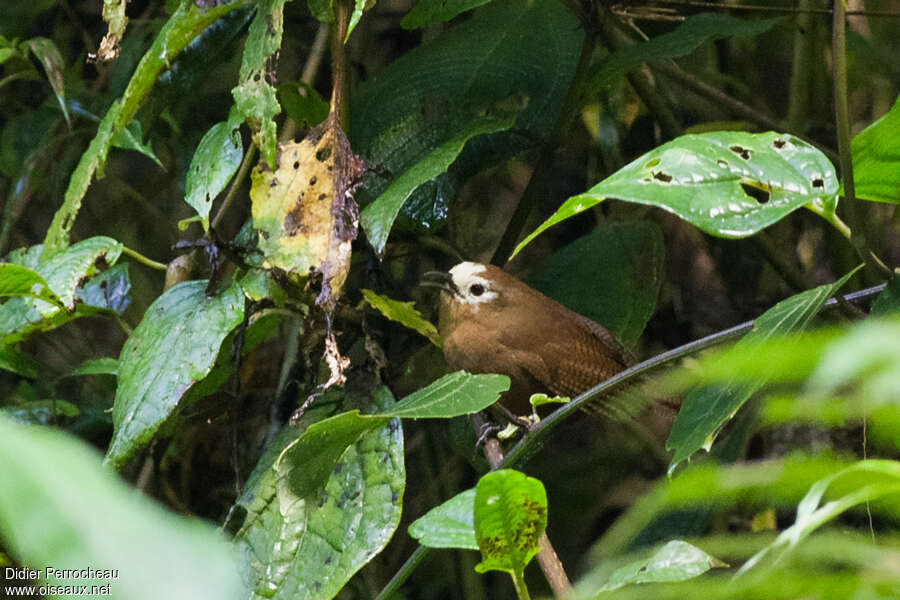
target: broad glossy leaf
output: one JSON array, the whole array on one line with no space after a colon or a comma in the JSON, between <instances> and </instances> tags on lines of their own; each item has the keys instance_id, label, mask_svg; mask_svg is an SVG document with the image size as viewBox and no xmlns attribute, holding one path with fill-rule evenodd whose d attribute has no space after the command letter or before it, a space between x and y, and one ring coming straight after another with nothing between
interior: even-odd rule
<instances>
[{"instance_id":1,"label":"broad glossy leaf","mask_svg":"<svg viewBox=\"0 0 900 600\"><path fill-rule=\"evenodd\" d=\"M368 418L375 428L361 432L355 425L364 421L358 414L346 414L315 423L301 433L292 428L285 428L259 464L237 504L248 512L236 538L253 590L252 598L331 599L353 574L384 547L399 523L405 480L402 431L397 422L382 418ZM376 404L383 408L394 402L387 388L377 388L374 393ZM320 474L315 485L304 475L310 468Z\"/></svg>"},{"instance_id":2,"label":"broad glossy leaf","mask_svg":"<svg viewBox=\"0 0 900 600\"><path fill-rule=\"evenodd\" d=\"M479 550L474 528L474 506L476 490L471 489L460 493L438 506L432 509L409 526L409 532L412 537L418 540L421 545L436 548L457 548Z\"/></svg>"},{"instance_id":3,"label":"broad glossy leaf","mask_svg":"<svg viewBox=\"0 0 900 600\"><path fill-rule=\"evenodd\" d=\"M437 347L441 346L440 336L435 326L424 318L414 307L413 301L405 302L397 301L385 296L377 294L371 290L362 289L364 299L371 307L377 310L385 317L416 331L426 337Z\"/></svg>"},{"instance_id":4,"label":"broad glossy leaf","mask_svg":"<svg viewBox=\"0 0 900 600\"><path fill-rule=\"evenodd\" d=\"M104 462L115 468L121 468L130 457L150 441L157 430L177 408L182 398L192 385L202 380L210 373L225 337L243 320L244 299L239 287L235 283L215 296L206 296L207 280L182 282L165 292L148 308L141 322L126 342L119 357L118 384L113 412L115 431Z\"/></svg>"},{"instance_id":5,"label":"broad glossy leaf","mask_svg":"<svg viewBox=\"0 0 900 600\"><path fill-rule=\"evenodd\" d=\"M853 138L851 145L856 196L865 200L894 203L900 202L900 98L899 96L892 109Z\"/></svg>"},{"instance_id":6,"label":"broad glossy leaf","mask_svg":"<svg viewBox=\"0 0 900 600\"><path fill-rule=\"evenodd\" d=\"M669 469L670 474L684 460L700 449L709 449L722 428L757 390L767 381L765 377L750 382L740 381L698 388L685 397L665 447L674 453ZM755 320L753 329L734 347L737 352L774 336L783 336L806 327L830 297L857 271L858 267L837 281L800 293L778 303Z\"/></svg>"},{"instance_id":7,"label":"broad glossy leaf","mask_svg":"<svg viewBox=\"0 0 900 600\"><path fill-rule=\"evenodd\" d=\"M192 598L198 600L235 600L246 597L239 579L233 555L225 542L210 525L198 519L185 518L163 509L157 502L145 498L101 467L99 454L85 444L58 431L36 426L22 427L0 414L0 459L5 467L0 470L0 538L5 549L10 551L24 566L35 568L115 570L115 576L77 580L78 585L110 585L110 597L132 600L157 600L161 598ZM48 585L72 586L74 581L51 575L44 580ZM76 592L54 597L67 598L83 597Z\"/></svg>"},{"instance_id":8,"label":"broad glossy leaf","mask_svg":"<svg viewBox=\"0 0 900 600\"><path fill-rule=\"evenodd\" d=\"M669 582L684 581L700 575L715 567L727 567L727 564L711 556L702 550L682 540L672 540L664 545L647 558L633 562L618 569L611 574L605 584L598 589L594 588L597 592L604 592L639 583Z\"/></svg>"},{"instance_id":9,"label":"broad glossy leaf","mask_svg":"<svg viewBox=\"0 0 900 600\"><path fill-rule=\"evenodd\" d=\"M722 131L703 134L681 136L641 156L583 194L569 198L556 212L515 248L517 252L539 234L554 224L584 211L609 198L658 207L673 213L711 235L729 238L740 238L752 235L779 220L799 207L807 205L823 215L834 211L838 186L834 167L820 150L794 136L772 132L757 134L735 131Z\"/></svg>"},{"instance_id":10,"label":"broad glossy leaf","mask_svg":"<svg viewBox=\"0 0 900 600\"><path fill-rule=\"evenodd\" d=\"M476 571L483 573L489 570L499 570L511 573L520 573L539 549L538 542L546 527L547 519L547 503L546 492L542 483L515 470L503 469L485 474L477 483L474 504L474 528L477 541L482 554L482 562L475 566Z\"/></svg>"},{"instance_id":11,"label":"broad glossy leaf","mask_svg":"<svg viewBox=\"0 0 900 600\"><path fill-rule=\"evenodd\" d=\"M649 61L682 57L694 51L704 42L733 36L740 37L748 37L758 35L769 30L782 20L782 18L750 20L739 19L723 13L703 13L686 18L673 32L660 35L643 42L618 50L599 63L599 68L591 78L591 89L598 90L611 84L615 78L637 69L641 64Z\"/></svg>"},{"instance_id":12,"label":"broad glossy leaf","mask_svg":"<svg viewBox=\"0 0 900 600\"><path fill-rule=\"evenodd\" d=\"M491 0L419 0L401 22L401 26L406 29L417 29L445 22L466 11L489 2Z\"/></svg>"},{"instance_id":13,"label":"broad glossy leaf","mask_svg":"<svg viewBox=\"0 0 900 600\"><path fill-rule=\"evenodd\" d=\"M232 91L236 108L250 126L255 144L260 150L261 155L270 168L275 168L276 141L276 126L273 118L282 111L277 98L275 87L271 83L268 71L269 63L280 49L283 32L283 8L286 0L261 0L257 5L257 10L254 18L250 25L245 44L240 73L240 81Z\"/></svg>"},{"instance_id":14,"label":"broad glossy leaf","mask_svg":"<svg viewBox=\"0 0 900 600\"><path fill-rule=\"evenodd\" d=\"M152 45L141 60L120 100L114 101L99 125L97 133L82 156L69 181L63 204L56 213L45 237L42 258L46 260L65 249L69 244L69 235L81 206L82 200L95 174L102 177L107 155L114 138L132 119L149 92L160 73L170 66L176 55L211 24L221 17L238 8L248 5L251 0L233 0L207 7L199 7L195 2L182 2L159 32Z\"/></svg>"},{"instance_id":15,"label":"broad glossy leaf","mask_svg":"<svg viewBox=\"0 0 900 600\"><path fill-rule=\"evenodd\" d=\"M410 418L448 418L481 411L496 402L500 394L509 388L509 379L506 375L483 374L472 375L461 370L444 376L438 380L406 397L388 410L385 414L393 417Z\"/></svg>"},{"instance_id":16,"label":"broad glossy leaf","mask_svg":"<svg viewBox=\"0 0 900 600\"><path fill-rule=\"evenodd\" d=\"M656 308L657 299L663 275L664 249L662 235L657 226L648 220L603 224L593 232L573 242L553 255L538 267L527 283L569 308L603 325L627 346L633 347Z\"/></svg>"},{"instance_id":17,"label":"broad glossy leaf","mask_svg":"<svg viewBox=\"0 0 900 600\"><path fill-rule=\"evenodd\" d=\"M473 137L505 130L513 125L514 118L501 119L487 117L476 119L467 124L452 137L438 146L419 161L405 170L370 204L360 214L360 223L377 254L382 254L392 226L402 206L418 187L445 172L463 149L467 141Z\"/></svg>"},{"instance_id":18,"label":"broad glossy leaf","mask_svg":"<svg viewBox=\"0 0 900 600\"><path fill-rule=\"evenodd\" d=\"M205 232L209 227L209 216L213 201L229 182L238 168L243 158L243 148L239 131L236 125L225 121L213 125L202 138L192 158L185 180L185 201L196 210L201 219Z\"/></svg>"},{"instance_id":19,"label":"broad glossy leaf","mask_svg":"<svg viewBox=\"0 0 900 600\"><path fill-rule=\"evenodd\" d=\"M515 155L549 135L557 119L572 78L584 34L575 17L559 2L533 2L526 0L496 0L468 19L442 32L440 36L408 52L362 86L354 96L349 133L355 151L383 171L399 175L460 132L477 117L518 115L513 130L472 138L446 174L419 188L404 204L402 211L414 228L434 229L445 222L451 197L463 182L489 165ZM360 194L360 204L366 204L386 189L391 180L370 176Z\"/></svg>"}]
</instances>

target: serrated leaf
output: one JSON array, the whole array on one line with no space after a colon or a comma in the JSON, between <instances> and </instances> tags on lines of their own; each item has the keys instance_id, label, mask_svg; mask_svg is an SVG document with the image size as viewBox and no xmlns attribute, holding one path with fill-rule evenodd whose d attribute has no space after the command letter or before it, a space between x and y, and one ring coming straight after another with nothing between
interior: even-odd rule
<instances>
[{"instance_id":1,"label":"serrated leaf","mask_svg":"<svg viewBox=\"0 0 900 600\"><path fill-rule=\"evenodd\" d=\"M409 534L424 546L436 548L457 548L479 550L474 528L474 506L476 490L474 488L460 493L438 506L432 509L409 526Z\"/></svg>"},{"instance_id":2,"label":"serrated leaf","mask_svg":"<svg viewBox=\"0 0 900 600\"><path fill-rule=\"evenodd\" d=\"M13 424L0 414L0 459L5 467L0 470L0 521L3 531L3 545L25 566L42 570L49 566L59 569L84 569L115 570L118 576L78 579L78 585L109 586L113 596L133 600L157 600L161 598L191 598L197 600L237 599L243 591L231 550L210 525L200 520L181 517L161 508L159 504L142 496L101 467L99 455L85 444L61 432L40 427L24 427ZM50 573L41 583L56 586L73 586L73 581ZM77 598L78 592L56 596L62 598Z\"/></svg>"},{"instance_id":3,"label":"serrated leaf","mask_svg":"<svg viewBox=\"0 0 900 600\"><path fill-rule=\"evenodd\" d=\"M193 2L182 2L164 25L136 68L121 98L113 102L100 124L96 134L83 154L70 178L63 204L56 212L46 235L42 252L42 259L46 260L65 249L69 244L70 232L81 206L82 200L95 174L102 178L107 155L113 139L132 119L143 102L160 73L169 67L177 54L195 38L219 18L238 8L248 5L251 0L233 0L207 7L201 7Z\"/></svg>"},{"instance_id":4,"label":"serrated leaf","mask_svg":"<svg viewBox=\"0 0 900 600\"><path fill-rule=\"evenodd\" d=\"M650 220L602 224L594 231L569 244L538 266L527 282L533 287L573 310L603 325L628 347L633 347L656 308L659 290L663 277L665 251L661 231Z\"/></svg>"},{"instance_id":5,"label":"serrated leaf","mask_svg":"<svg viewBox=\"0 0 900 600\"><path fill-rule=\"evenodd\" d=\"M403 204L419 186L433 179L445 171L457 157L471 138L508 129L513 125L514 119L510 117L503 119L488 117L474 120L458 131L453 137L439 145L429 153L398 176L372 203L365 207L360 216L360 223L377 254L382 254L391 228Z\"/></svg>"},{"instance_id":6,"label":"serrated leaf","mask_svg":"<svg viewBox=\"0 0 900 600\"><path fill-rule=\"evenodd\" d=\"M449 20L466 11L489 2L491 0L419 0L413 8L405 15L400 25L405 29L416 29L439 24Z\"/></svg>"},{"instance_id":7,"label":"serrated leaf","mask_svg":"<svg viewBox=\"0 0 900 600\"><path fill-rule=\"evenodd\" d=\"M732 36L743 37L750 37L766 32L783 20L782 18L762 19L750 21L739 19L723 13L703 13L688 17L672 32L660 35L641 43L629 46L615 52L599 63L599 69L590 78L590 88L595 91L610 85L614 79L638 68L642 63L655 60L678 58L691 53L705 42Z\"/></svg>"},{"instance_id":8,"label":"serrated leaf","mask_svg":"<svg viewBox=\"0 0 900 600\"><path fill-rule=\"evenodd\" d=\"M299 599L331 599L355 572L383 548L399 523L405 479L402 429L387 418L367 418L376 427L359 435L355 425L367 419L357 414L345 413L324 426L315 423L298 435L297 429L285 428L260 462L238 504L247 511L247 517L235 538L244 557L253 590L252 598ZM306 477L299 488L297 476L310 467L325 475L318 484L309 489ZM376 404L383 409L394 401L387 388L377 388L374 394ZM343 439L322 438L319 434L327 430ZM341 445L354 438L358 440L340 449ZM335 449L325 451L320 443Z\"/></svg>"},{"instance_id":9,"label":"serrated leaf","mask_svg":"<svg viewBox=\"0 0 900 600\"><path fill-rule=\"evenodd\" d=\"M506 375L484 374L472 374L460 371L443 376L438 380L406 397L384 414L394 417L409 418L449 418L480 411L495 403L499 399L499 395L509 389L509 379Z\"/></svg>"},{"instance_id":10,"label":"serrated leaf","mask_svg":"<svg viewBox=\"0 0 900 600\"><path fill-rule=\"evenodd\" d=\"M196 210L201 220L205 232L209 230L209 216L213 201L233 177L243 159L243 148L239 131L233 124L226 121L215 124L206 132L193 155L185 180L185 201Z\"/></svg>"},{"instance_id":11,"label":"serrated leaf","mask_svg":"<svg viewBox=\"0 0 900 600\"><path fill-rule=\"evenodd\" d=\"M636 561L615 570L609 577L605 584L595 591L604 592L613 590L629 585L644 583L669 582L684 581L699 576L712 568L729 566L727 564L711 556L699 548L681 540L672 540L664 545L646 559Z\"/></svg>"},{"instance_id":12,"label":"serrated leaf","mask_svg":"<svg viewBox=\"0 0 900 600\"><path fill-rule=\"evenodd\" d=\"M261 0L257 5L256 13L248 31L241 64L239 83L232 90L236 108L246 121L252 131L254 144L259 148L264 161L271 169L275 169L276 139L276 128L274 117L281 112L275 89L270 82L270 76L268 72L269 63L280 49L283 35L283 8L286 0Z\"/></svg>"},{"instance_id":13,"label":"serrated leaf","mask_svg":"<svg viewBox=\"0 0 900 600\"><path fill-rule=\"evenodd\" d=\"M674 453L669 468L670 474L684 460L700 449L708 449L722 428L757 390L767 381L765 377L752 382L741 381L699 388L692 391L685 397L666 444L666 448ZM757 343L775 336L782 336L806 328L822 307L827 299L835 294L861 266L860 266L833 283L820 286L795 295L778 303L755 320L753 329L735 345L735 352L741 352Z\"/></svg>"},{"instance_id":14,"label":"serrated leaf","mask_svg":"<svg viewBox=\"0 0 900 600\"><path fill-rule=\"evenodd\" d=\"M474 502L474 528L477 541L482 554L482 561L475 568L480 574L493 569L515 574L521 574L524 568L539 549L539 540L546 527L547 519L547 500L544 485L538 480L511 469L501 469L484 475L477 484Z\"/></svg>"},{"instance_id":15,"label":"serrated leaf","mask_svg":"<svg viewBox=\"0 0 900 600\"><path fill-rule=\"evenodd\" d=\"M104 462L117 469L152 439L156 431L178 407L182 398L192 385L202 380L210 373L225 337L243 320L244 299L239 287L234 283L221 293L213 296L206 296L207 280L182 282L164 293L149 307L140 323L126 342L120 354L118 384L113 412L114 434Z\"/></svg>"},{"instance_id":16,"label":"serrated leaf","mask_svg":"<svg viewBox=\"0 0 900 600\"><path fill-rule=\"evenodd\" d=\"M721 131L702 134L681 136L641 156L583 194L569 198L556 212L518 245L514 255L544 230L565 219L580 213L609 198L658 207L673 213L711 235L729 238L740 238L752 235L779 220L804 204L821 214L833 213L837 198L838 184L834 167L823 153L808 143L793 136L771 132L757 134L735 131Z\"/></svg>"},{"instance_id":17,"label":"serrated leaf","mask_svg":"<svg viewBox=\"0 0 900 600\"><path fill-rule=\"evenodd\" d=\"M363 299L373 308L389 319L399 323L423 335L436 346L440 348L441 344L440 336L435 326L424 318L414 307L414 302L401 302L376 293L368 289L362 289Z\"/></svg>"},{"instance_id":18,"label":"serrated leaf","mask_svg":"<svg viewBox=\"0 0 900 600\"><path fill-rule=\"evenodd\" d=\"M856 198L872 201L894 203L900 202L900 141L900 96L890 111L867 127L853 138L851 145Z\"/></svg>"}]
</instances>

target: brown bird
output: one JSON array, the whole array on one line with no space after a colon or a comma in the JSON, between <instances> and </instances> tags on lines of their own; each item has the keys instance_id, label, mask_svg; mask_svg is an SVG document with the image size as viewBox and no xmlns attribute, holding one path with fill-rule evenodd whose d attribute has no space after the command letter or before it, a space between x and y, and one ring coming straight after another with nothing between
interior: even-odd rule
<instances>
[{"instance_id":1,"label":"brown bird","mask_svg":"<svg viewBox=\"0 0 900 600\"><path fill-rule=\"evenodd\" d=\"M510 376L511 386L501 399L502 405L516 416L531 414L529 398L534 393L574 397L635 363L635 357L603 326L567 308L493 265L464 261L447 272L427 272L422 285L441 288L439 330L443 340L443 352L450 367L476 373L498 373Z\"/></svg>"}]
</instances>

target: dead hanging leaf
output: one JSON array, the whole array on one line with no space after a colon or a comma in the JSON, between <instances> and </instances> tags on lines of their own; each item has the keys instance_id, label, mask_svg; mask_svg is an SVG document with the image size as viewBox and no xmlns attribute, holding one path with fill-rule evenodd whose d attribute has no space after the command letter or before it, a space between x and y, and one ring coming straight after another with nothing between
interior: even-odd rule
<instances>
[{"instance_id":1,"label":"dead hanging leaf","mask_svg":"<svg viewBox=\"0 0 900 600\"><path fill-rule=\"evenodd\" d=\"M128 22L128 18L125 11L126 7L126 0L104 0L102 14L103 19L108 25L108 31L103 38L97 53L89 53L88 60L103 63L110 62L118 57L120 50L120 43L124 35Z\"/></svg>"},{"instance_id":2,"label":"dead hanging leaf","mask_svg":"<svg viewBox=\"0 0 900 600\"><path fill-rule=\"evenodd\" d=\"M307 276L313 269L322 274L322 291L316 302L330 311L340 293L349 269L352 240L356 238L359 218L357 204L352 196L353 189L364 170L362 160L352 153L348 140L331 113L324 122L312 130L303 141L280 144L274 171L269 170L263 162L252 173L251 201L254 225L259 235L259 247L265 257L265 268L278 268L296 276Z\"/></svg>"}]
</instances>

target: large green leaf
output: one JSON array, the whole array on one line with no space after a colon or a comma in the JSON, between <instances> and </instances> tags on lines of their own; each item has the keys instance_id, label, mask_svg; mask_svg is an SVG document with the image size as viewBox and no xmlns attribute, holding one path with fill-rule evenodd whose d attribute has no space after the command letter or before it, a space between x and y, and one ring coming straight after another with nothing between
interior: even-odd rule
<instances>
[{"instance_id":1,"label":"large green leaf","mask_svg":"<svg viewBox=\"0 0 900 600\"><path fill-rule=\"evenodd\" d=\"M401 22L401 26L406 29L416 29L439 24L449 20L466 11L489 2L491 0L419 0Z\"/></svg>"},{"instance_id":2,"label":"large green leaf","mask_svg":"<svg viewBox=\"0 0 900 600\"><path fill-rule=\"evenodd\" d=\"M674 452L670 467L670 473L681 462L700 449L708 450L722 428L744 404L767 381L764 376L752 381L738 381L695 389L685 397L666 444L667 449ZM827 299L840 289L859 267L837 281L800 293L778 303L755 320L753 329L735 347L735 352L743 352L747 348L774 336L783 336L806 327L821 309ZM759 360L766 360L765 356L760 356Z\"/></svg>"},{"instance_id":3,"label":"large green leaf","mask_svg":"<svg viewBox=\"0 0 900 600\"><path fill-rule=\"evenodd\" d=\"M205 232L209 226L209 215L213 200L225 187L237 170L243 157L243 149L238 124L226 121L213 125L202 138L192 158L185 180L185 201L196 210L201 219Z\"/></svg>"},{"instance_id":4,"label":"large green leaf","mask_svg":"<svg viewBox=\"0 0 900 600\"><path fill-rule=\"evenodd\" d=\"M649 220L602 224L597 230L575 241L553 255L527 280L529 284L573 310L602 324L627 346L633 346L640 336L647 322L654 312L661 283L665 249L659 228Z\"/></svg>"},{"instance_id":5,"label":"large green leaf","mask_svg":"<svg viewBox=\"0 0 900 600\"><path fill-rule=\"evenodd\" d=\"M418 188L404 204L402 212L414 225L433 228L444 223L453 191L467 179L491 163L513 156L550 134L557 119L573 75L584 34L575 17L558 2L535 2L527 0L496 0L468 19L442 32L440 36L408 52L362 86L354 96L349 133L354 150L384 171L399 175L484 115L502 118L517 112L516 125L508 132L500 132L471 139L447 173ZM374 199L386 189L391 179L371 176L359 195L361 205Z\"/></svg>"},{"instance_id":6,"label":"large green leaf","mask_svg":"<svg viewBox=\"0 0 900 600\"><path fill-rule=\"evenodd\" d=\"M0 543L22 566L39 570L43 584L71 587L52 598L85 598L74 585L109 586L104 596L127 600L157 600L161 598L191 598L199 600L236 600L246 596L237 574L234 558L226 543L208 524L176 515L161 508L156 502L144 498L100 466L100 456L85 444L58 431L35 426L17 426L0 413L0 522ZM92 569L93 577L73 579L53 570ZM4 585L16 583L7 576Z\"/></svg>"},{"instance_id":7,"label":"large green leaf","mask_svg":"<svg viewBox=\"0 0 900 600\"><path fill-rule=\"evenodd\" d=\"M175 56L208 26L231 11L249 4L250 0L234 0L212 6L199 6L193 2L182 2L159 32L152 45L141 60L120 100L114 102L99 125L97 133L82 156L69 181L63 204L56 213L46 235L42 255L45 260L65 249L69 243L69 235L81 206L82 200L95 174L101 178L109 149L114 138L130 122L161 72L170 66Z\"/></svg>"},{"instance_id":8,"label":"large green leaf","mask_svg":"<svg viewBox=\"0 0 900 600\"><path fill-rule=\"evenodd\" d=\"M286 428L260 462L238 504L248 513L235 538L245 560L254 598L332 598L355 572L383 548L399 524L405 480L402 430L397 422L387 418L361 418L358 413L350 412L312 424L300 433L295 428ZM378 408L388 409L394 400L387 388L375 388L372 396Z\"/></svg>"},{"instance_id":9,"label":"large green leaf","mask_svg":"<svg viewBox=\"0 0 900 600\"><path fill-rule=\"evenodd\" d=\"M281 112L275 88L270 82L268 71L269 63L280 49L283 32L283 8L286 0L261 0L257 5L257 12L250 26L245 44L241 67L239 84L232 90L236 108L248 123L253 133L253 140L269 167L274 169L276 146L276 128L274 117Z\"/></svg>"},{"instance_id":10,"label":"large green leaf","mask_svg":"<svg viewBox=\"0 0 900 600\"><path fill-rule=\"evenodd\" d=\"M856 197L872 201L896 203L900 202L900 98L899 96L892 109L853 138L851 145Z\"/></svg>"},{"instance_id":11,"label":"large green leaf","mask_svg":"<svg viewBox=\"0 0 900 600\"><path fill-rule=\"evenodd\" d=\"M692 52L705 42L732 36L747 37L758 35L769 30L782 19L778 18L749 21L739 19L723 13L703 13L685 19L676 29L669 33L660 35L641 43L626 47L615 52L600 63L597 72L591 75L591 89L598 90L611 84L615 78L637 69L644 62L682 57Z\"/></svg>"},{"instance_id":12,"label":"large green leaf","mask_svg":"<svg viewBox=\"0 0 900 600\"><path fill-rule=\"evenodd\" d=\"M473 137L505 130L512 126L514 119L510 117L503 119L484 117L473 120L462 128L452 137L438 146L419 161L408 168L393 181L385 191L363 210L360 216L360 223L377 254L382 255L391 228L402 206L418 187L445 172L463 149L467 141Z\"/></svg>"},{"instance_id":13,"label":"large green leaf","mask_svg":"<svg viewBox=\"0 0 900 600\"><path fill-rule=\"evenodd\" d=\"M734 131L720 131L702 134L681 136L641 156L583 194L569 198L555 213L518 245L516 252L549 227L611 198L658 207L673 213L709 234L729 238L740 238L752 235L804 205L825 216L834 213L838 185L834 167L823 153L808 143L793 136L771 132L756 134Z\"/></svg>"},{"instance_id":14,"label":"large green leaf","mask_svg":"<svg viewBox=\"0 0 900 600\"><path fill-rule=\"evenodd\" d=\"M244 298L238 285L234 283L221 293L211 296L206 295L207 280L183 282L166 291L147 310L141 322L126 342L119 357L117 390L113 412L115 431L104 462L115 468L121 468L129 458L150 441L157 430L174 411L189 388L210 373L225 337L243 320Z\"/></svg>"},{"instance_id":15,"label":"large green leaf","mask_svg":"<svg viewBox=\"0 0 900 600\"><path fill-rule=\"evenodd\" d=\"M509 389L509 379L506 375L484 374L475 375L459 371L447 375L406 397L385 413L393 417L410 418L447 418L477 412L486 408L494 403L502 392Z\"/></svg>"}]
</instances>

